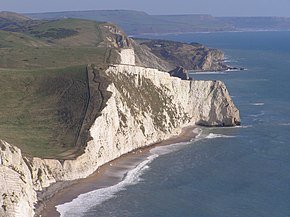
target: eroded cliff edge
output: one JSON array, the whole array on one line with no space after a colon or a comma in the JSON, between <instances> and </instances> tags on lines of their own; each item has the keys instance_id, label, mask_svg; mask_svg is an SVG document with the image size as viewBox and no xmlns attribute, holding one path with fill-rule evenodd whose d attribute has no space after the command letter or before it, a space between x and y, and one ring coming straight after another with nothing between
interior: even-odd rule
<instances>
[{"instance_id":1,"label":"eroded cliff edge","mask_svg":"<svg viewBox=\"0 0 290 217\"><path fill-rule=\"evenodd\" d=\"M0 216L34 216L34 206L37 201L37 192L42 190L56 182L84 178L91 174L100 166L118 157L135 149L149 145L179 133L182 127L189 124L200 124L208 126L232 126L240 123L239 111L233 103L223 82L219 81L186 81L170 76L167 72L163 72L156 69L132 65L134 58L127 58L123 56L123 64L112 65L105 67L90 66L88 72L89 77L103 76L108 81L106 89L102 94L107 94L107 99L95 114L92 126L88 128L90 137L83 154L74 160L59 161L52 159L29 158L22 156L21 151L17 148L3 141L0 142L0 182L5 184L0 190ZM126 55L131 52L127 50Z\"/></svg>"}]
</instances>

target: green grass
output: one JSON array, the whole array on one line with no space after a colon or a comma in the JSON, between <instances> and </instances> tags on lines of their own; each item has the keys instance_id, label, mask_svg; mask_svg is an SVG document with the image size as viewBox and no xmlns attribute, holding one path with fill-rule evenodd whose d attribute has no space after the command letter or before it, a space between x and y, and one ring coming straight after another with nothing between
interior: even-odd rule
<instances>
[{"instance_id":1,"label":"green grass","mask_svg":"<svg viewBox=\"0 0 290 217\"><path fill-rule=\"evenodd\" d=\"M104 36L99 23L92 21L71 19L53 21L23 22L18 32L0 31L0 138L19 147L26 156L35 156L45 158L70 159L74 158L82 152L83 144L78 140L88 105L89 93L86 69L86 65L94 63L98 66L108 62L116 56L114 49L99 45L103 40ZM82 143L85 143L87 138L82 138Z\"/></svg>"},{"instance_id":2,"label":"green grass","mask_svg":"<svg viewBox=\"0 0 290 217\"><path fill-rule=\"evenodd\" d=\"M0 138L5 140L21 148L24 154L30 156L36 156L50 158L71 158L66 154L62 154L70 150L75 149L75 145L78 134L85 112L85 107L88 99L86 71L86 66L79 66L75 67L68 67L60 69L46 70L29 70L25 71L9 70L0 70Z\"/></svg>"},{"instance_id":3,"label":"green grass","mask_svg":"<svg viewBox=\"0 0 290 217\"><path fill-rule=\"evenodd\" d=\"M9 32L1 30L0 31L0 48L12 48L31 47L37 47L35 46L41 47L46 45L46 44L42 42L27 35L21 33L13 32Z\"/></svg>"},{"instance_id":4,"label":"green grass","mask_svg":"<svg viewBox=\"0 0 290 217\"><path fill-rule=\"evenodd\" d=\"M105 60L105 54L107 50L106 48L88 47L34 47L19 47L17 48L6 48L0 49L0 68L14 68L30 69L41 68L54 68L85 64L85 65L94 62L99 62L103 63Z\"/></svg>"},{"instance_id":5,"label":"green grass","mask_svg":"<svg viewBox=\"0 0 290 217\"><path fill-rule=\"evenodd\" d=\"M77 19L64 19L60 20L57 20L41 22L41 23L30 27L24 32L34 38L42 40L43 42L47 42L52 44L66 46L86 46L95 47L99 45L99 43L103 41L103 38L100 29L100 25L103 23L93 21Z\"/></svg>"},{"instance_id":6,"label":"green grass","mask_svg":"<svg viewBox=\"0 0 290 217\"><path fill-rule=\"evenodd\" d=\"M0 68L25 69L50 68L55 68L94 63L103 63L105 60L107 48L98 46L103 39L103 36L100 31L100 23L83 20L67 19L69 20L50 21L44 22L37 25L26 28L30 29L30 32L38 32L39 35L47 36L48 37L38 37L32 34L18 33L3 31L0 30ZM51 34L51 29L66 29L66 31L76 31L79 33L62 38L52 38L48 36Z\"/></svg>"}]
</instances>

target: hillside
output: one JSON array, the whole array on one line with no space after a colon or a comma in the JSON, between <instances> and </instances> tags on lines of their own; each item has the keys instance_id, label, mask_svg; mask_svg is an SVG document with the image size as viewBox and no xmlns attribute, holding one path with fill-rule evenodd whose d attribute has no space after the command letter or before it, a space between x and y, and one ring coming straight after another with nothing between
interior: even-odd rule
<instances>
[{"instance_id":1,"label":"hillside","mask_svg":"<svg viewBox=\"0 0 290 217\"><path fill-rule=\"evenodd\" d=\"M146 34L175 33L202 32L229 31L240 31L275 30L290 30L290 18L278 17L216 17L206 14L167 15L150 15L144 12L127 10L92 10L90 11L68 11L60 12L38 13L28 14L26 15L34 19L52 19L75 18L88 19L98 21L111 22L115 23L126 31L130 35Z\"/></svg>"},{"instance_id":2,"label":"hillside","mask_svg":"<svg viewBox=\"0 0 290 217\"><path fill-rule=\"evenodd\" d=\"M219 71L225 70L229 67L222 63L224 59L224 54L220 51L216 49L207 48L201 44L195 43L184 43L172 41L162 40L137 39L135 39L141 46L145 46L149 48L151 52L160 58L170 63L173 68L177 66L181 66L187 70L210 71L208 70Z\"/></svg>"},{"instance_id":3,"label":"hillside","mask_svg":"<svg viewBox=\"0 0 290 217\"><path fill-rule=\"evenodd\" d=\"M91 21L71 19L54 21L41 21L33 22L29 19L20 19L14 14L1 13L2 17L7 25L0 32L0 84L1 88L0 97L1 102L0 111L0 137L20 147L25 155L63 159L73 158L82 152L82 144L77 141L80 133L86 113L89 100L88 83L86 68L88 63L103 64L109 62L117 61L117 51L113 43L105 40L110 35L105 24ZM109 37L116 37L113 33Z\"/></svg>"},{"instance_id":4,"label":"hillside","mask_svg":"<svg viewBox=\"0 0 290 217\"><path fill-rule=\"evenodd\" d=\"M85 66L79 66L77 67L70 67L58 69L29 70L25 71L12 69L4 69L0 70L0 83L1 87L0 98L1 102L0 111L0 134L1 138L14 144L21 148L24 154L30 156L44 156L48 158L54 157L59 158L64 158L73 157L75 152L80 150L74 149L86 110L86 105L88 101L87 84Z\"/></svg>"},{"instance_id":5,"label":"hillside","mask_svg":"<svg viewBox=\"0 0 290 217\"><path fill-rule=\"evenodd\" d=\"M222 22L226 22L234 26L237 30L246 31L257 31L270 30L281 31L290 30L290 18L288 17L219 17L218 20Z\"/></svg>"},{"instance_id":6,"label":"hillside","mask_svg":"<svg viewBox=\"0 0 290 217\"><path fill-rule=\"evenodd\" d=\"M18 23L18 29L7 29L7 26L0 31L0 40L1 51L0 68L22 68L27 69L48 67L53 68L84 64L93 61L103 61L106 51L103 47L98 45L104 40L100 30L102 24L90 21L67 19L68 20L50 21L45 21L34 23L27 21Z\"/></svg>"}]
</instances>

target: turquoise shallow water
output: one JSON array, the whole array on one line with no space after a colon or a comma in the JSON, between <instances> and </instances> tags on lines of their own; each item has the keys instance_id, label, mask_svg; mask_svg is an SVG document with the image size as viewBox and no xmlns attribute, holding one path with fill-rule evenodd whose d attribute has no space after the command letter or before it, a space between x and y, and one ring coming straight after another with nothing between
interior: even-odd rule
<instances>
[{"instance_id":1,"label":"turquoise shallow water","mask_svg":"<svg viewBox=\"0 0 290 217\"><path fill-rule=\"evenodd\" d=\"M92 193L91 197L84 196L75 202L81 205L82 209L70 209L71 213L66 215L64 210L62 216L113 217L161 217L165 216L172 217L188 216L197 217L290 217L290 32L239 32L237 33L225 33L170 35L158 37L189 42L195 41L213 47L222 49L226 54L229 64L247 68L247 71L229 72L222 74L215 74L193 75L194 79L219 79L225 82L234 101L241 113L242 127L234 128L202 128L199 138L189 144L156 149L152 151L152 156L132 171L128 175L120 185Z\"/></svg>"}]
</instances>

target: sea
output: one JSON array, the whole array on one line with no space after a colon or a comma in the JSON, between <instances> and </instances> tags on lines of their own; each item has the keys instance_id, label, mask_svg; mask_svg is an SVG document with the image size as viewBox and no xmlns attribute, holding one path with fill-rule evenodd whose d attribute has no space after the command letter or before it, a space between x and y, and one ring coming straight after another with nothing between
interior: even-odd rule
<instances>
[{"instance_id":1,"label":"sea","mask_svg":"<svg viewBox=\"0 0 290 217\"><path fill-rule=\"evenodd\" d=\"M71 202L57 206L57 210L65 217L83 216L88 217L290 217L290 31L264 31L262 32L231 32L157 35L147 35L146 37L175 40L185 42L198 42L210 47L221 49L225 53L227 65L245 68L247 70L220 72L194 73L190 74L193 79L220 80L224 81L235 104L240 111L242 125L238 127L216 128L196 128L198 136L190 142L154 148L146 159L128 172L118 184L80 195Z\"/></svg>"}]
</instances>

